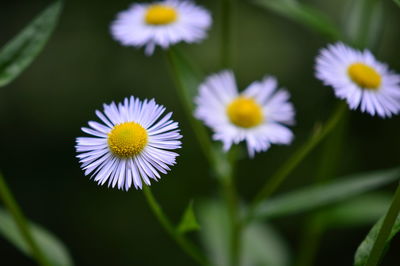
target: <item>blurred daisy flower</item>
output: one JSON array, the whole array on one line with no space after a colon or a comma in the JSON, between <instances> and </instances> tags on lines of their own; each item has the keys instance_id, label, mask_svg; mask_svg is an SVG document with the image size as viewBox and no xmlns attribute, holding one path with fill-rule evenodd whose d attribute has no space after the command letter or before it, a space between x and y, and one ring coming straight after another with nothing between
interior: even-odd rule
<instances>
[{"instance_id":1,"label":"blurred daisy flower","mask_svg":"<svg viewBox=\"0 0 400 266\"><path fill-rule=\"evenodd\" d=\"M103 123L89 121L89 127L83 127L82 131L92 136L90 137L79 137L76 141L77 156L86 175L91 175L98 184L102 185L108 181L108 186L128 190L133 183L135 188L142 188L142 180L146 185L150 185L150 179L159 180L160 176L159 172L166 174L169 167L175 164L175 158L179 155L171 151L181 147L181 136L178 127L178 123L171 120L172 112L162 116L165 110L163 106L156 104L154 100L140 100L131 96L130 99L125 98L124 103L104 105L103 113L96 109L96 114Z\"/></svg>"},{"instance_id":2,"label":"blurred daisy flower","mask_svg":"<svg viewBox=\"0 0 400 266\"><path fill-rule=\"evenodd\" d=\"M338 43L321 50L316 60L316 76L326 84L333 87L337 97L346 100L351 109L360 108L362 112L367 112L373 116L377 115L381 117L390 117L399 113L400 109L400 75L394 73L388 69L387 65L376 60L369 50L359 51L347 46L342 43Z\"/></svg>"},{"instance_id":3,"label":"blurred daisy flower","mask_svg":"<svg viewBox=\"0 0 400 266\"><path fill-rule=\"evenodd\" d=\"M261 81L257 81L251 84L247 89L240 93L238 91L233 73L229 71L225 71L212 75L205 80L199 87L199 94L195 100L197 106L195 112L195 116L202 121L214 131L213 139L223 141L225 151L229 150L232 144L236 144L242 141L246 141L249 155L253 157L256 152L266 151L272 144L289 144L293 138L292 132L285 126L294 123L294 118L295 112L293 106L288 100L290 95L287 91L283 90L276 91L277 87L276 79L272 77L266 77Z\"/></svg>"},{"instance_id":4,"label":"blurred daisy flower","mask_svg":"<svg viewBox=\"0 0 400 266\"><path fill-rule=\"evenodd\" d=\"M149 4L145 3L140 3L133 4L129 9L119 13L116 20L111 24L111 32L114 38L126 46L145 47L145 52L148 56L152 54L157 44L165 49L172 45L182 41L189 43L198 42L204 39L207 35L206 31L210 27L212 20L208 11L198 6L194 5L191 1L177 0L166 0Z\"/></svg>"}]
</instances>

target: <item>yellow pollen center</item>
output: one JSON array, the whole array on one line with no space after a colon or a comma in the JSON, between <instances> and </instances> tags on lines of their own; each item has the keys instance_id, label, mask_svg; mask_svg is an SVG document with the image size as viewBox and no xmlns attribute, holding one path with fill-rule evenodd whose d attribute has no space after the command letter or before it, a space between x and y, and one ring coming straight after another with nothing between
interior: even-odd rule
<instances>
[{"instance_id":1,"label":"yellow pollen center","mask_svg":"<svg viewBox=\"0 0 400 266\"><path fill-rule=\"evenodd\" d=\"M262 122L263 118L263 114L261 106L257 103L256 103L254 99L250 98L243 97L241 96L232 101L227 107L226 112L231 122L236 125L240 127L246 128L250 128L258 125Z\"/></svg>"},{"instance_id":2,"label":"yellow pollen center","mask_svg":"<svg viewBox=\"0 0 400 266\"><path fill-rule=\"evenodd\" d=\"M352 63L348 68L348 74L353 81L358 85L363 88L372 90L376 90L380 87L381 81L381 77L379 73L373 68L365 64L361 63Z\"/></svg>"},{"instance_id":3,"label":"yellow pollen center","mask_svg":"<svg viewBox=\"0 0 400 266\"><path fill-rule=\"evenodd\" d=\"M108 135L108 145L113 154L121 158L127 158L132 157L138 154L143 150L146 145L148 140L148 136L146 130L142 126L137 123L133 122L125 122L115 126Z\"/></svg>"},{"instance_id":4,"label":"yellow pollen center","mask_svg":"<svg viewBox=\"0 0 400 266\"><path fill-rule=\"evenodd\" d=\"M178 15L175 9L171 7L165 5L157 4L156 4L149 7L145 16L145 21L147 24L154 25L166 25L172 23L176 21Z\"/></svg>"}]
</instances>

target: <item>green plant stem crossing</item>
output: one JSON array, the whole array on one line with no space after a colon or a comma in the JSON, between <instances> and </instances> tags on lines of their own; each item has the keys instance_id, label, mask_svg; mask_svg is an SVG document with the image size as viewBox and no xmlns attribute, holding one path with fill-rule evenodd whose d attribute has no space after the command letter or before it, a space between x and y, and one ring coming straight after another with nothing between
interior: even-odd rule
<instances>
[{"instance_id":1,"label":"green plant stem crossing","mask_svg":"<svg viewBox=\"0 0 400 266\"><path fill-rule=\"evenodd\" d=\"M192 242L189 241L183 234L179 233L170 221L163 211L161 207L157 201L152 193L150 188L144 185L143 191L148 204L153 213L156 217L165 230L186 253L195 260L198 264L203 265L209 265L207 258L203 256L203 255Z\"/></svg>"},{"instance_id":2,"label":"green plant stem crossing","mask_svg":"<svg viewBox=\"0 0 400 266\"><path fill-rule=\"evenodd\" d=\"M3 200L4 204L11 214L19 229L22 236L30 248L33 256L36 260L39 265L44 266L50 266L49 262L40 249L38 245L33 237L28 225L27 221L8 187L1 173L0 174L0 198Z\"/></svg>"},{"instance_id":3,"label":"green plant stem crossing","mask_svg":"<svg viewBox=\"0 0 400 266\"><path fill-rule=\"evenodd\" d=\"M252 219L253 212L261 201L266 199L274 193L288 176L325 137L334 129L343 116L345 112L347 107L344 103L340 103L330 119L327 123L325 127L321 129L313 136L290 157L277 171L263 186L252 202L250 206L249 212L249 216L247 220Z\"/></svg>"}]
</instances>

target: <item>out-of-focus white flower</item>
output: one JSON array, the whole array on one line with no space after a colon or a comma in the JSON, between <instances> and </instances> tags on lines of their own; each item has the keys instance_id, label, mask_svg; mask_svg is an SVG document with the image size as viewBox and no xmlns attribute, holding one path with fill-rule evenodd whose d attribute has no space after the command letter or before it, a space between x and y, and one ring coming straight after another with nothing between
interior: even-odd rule
<instances>
[{"instance_id":1,"label":"out-of-focus white flower","mask_svg":"<svg viewBox=\"0 0 400 266\"><path fill-rule=\"evenodd\" d=\"M293 123L295 112L292 104L288 101L289 97L289 93L284 90L277 90L277 83L275 78L271 77L266 77L261 81L253 82L247 89L240 93L238 91L233 73L229 71L223 71L207 78L199 87L199 94L195 100L197 107L195 111L195 116L202 121L214 131L213 139L222 141L224 145L224 150L229 150L232 144L236 144L242 141L246 141L249 155L253 157L256 152L266 151L272 144L289 144L293 138L293 134L285 125Z\"/></svg>"},{"instance_id":2,"label":"out-of-focus white flower","mask_svg":"<svg viewBox=\"0 0 400 266\"><path fill-rule=\"evenodd\" d=\"M157 44L165 49L172 45L182 41L189 43L199 42L207 36L207 31L213 21L208 11L201 7L197 6L190 1L178 0L165 0L148 4L142 3L133 4L129 9L119 13L116 19L111 26L111 32L114 38L124 45L129 46L140 47L145 46L145 52L148 56L152 54Z\"/></svg>"},{"instance_id":3,"label":"out-of-focus white flower","mask_svg":"<svg viewBox=\"0 0 400 266\"><path fill-rule=\"evenodd\" d=\"M333 87L337 97L346 100L351 109L355 109L360 108L362 112L367 112L373 116L377 115L384 118L400 113L400 75L392 72L388 69L387 65L376 60L369 50L359 51L347 46L342 43L338 43L329 46L321 50L316 60L316 76L326 84Z\"/></svg>"}]
</instances>

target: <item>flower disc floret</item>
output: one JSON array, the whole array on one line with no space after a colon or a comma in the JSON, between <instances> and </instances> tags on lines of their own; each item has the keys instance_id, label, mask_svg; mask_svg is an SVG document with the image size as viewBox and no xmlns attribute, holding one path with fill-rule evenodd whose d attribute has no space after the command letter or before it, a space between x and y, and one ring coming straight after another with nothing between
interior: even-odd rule
<instances>
[{"instance_id":1,"label":"flower disc floret","mask_svg":"<svg viewBox=\"0 0 400 266\"><path fill-rule=\"evenodd\" d=\"M147 11L145 17L145 22L150 25L167 25L172 23L176 21L178 16L178 14L176 10L172 7L166 5L156 4L151 6L147 9Z\"/></svg>"},{"instance_id":2,"label":"flower disc floret","mask_svg":"<svg viewBox=\"0 0 400 266\"><path fill-rule=\"evenodd\" d=\"M230 103L227 107L226 111L229 118L232 123L240 127L247 128L251 128L256 126L260 124L263 120L263 115L261 106L257 103L254 99L245 97L238 97Z\"/></svg>"},{"instance_id":3,"label":"flower disc floret","mask_svg":"<svg viewBox=\"0 0 400 266\"><path fill-rule=\"evenodd\" d=\"M379 88L381 84L381 75L373 68L365 64L361 63L352 63L348 68L348 73L351 79L361 87L367 89L375 90L379 89Z\"/></svg>"},{"instance_id":4,"label":"flower disc floret","mask_svg":"<svg viewBox=\"0 0 400 266\"><path fill-rule=\"evenodd\" d=\"M132 157L140 153L145 147L148 141L148 136L146 131L140 124L133 122L124 122L126 123L119 124L114 127L108 135L108 145L113 154L121 158L127 158Z\"/></svg>"}]
</instances>

